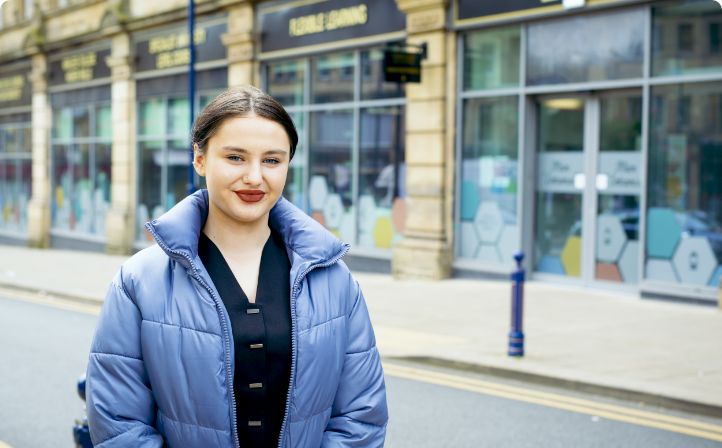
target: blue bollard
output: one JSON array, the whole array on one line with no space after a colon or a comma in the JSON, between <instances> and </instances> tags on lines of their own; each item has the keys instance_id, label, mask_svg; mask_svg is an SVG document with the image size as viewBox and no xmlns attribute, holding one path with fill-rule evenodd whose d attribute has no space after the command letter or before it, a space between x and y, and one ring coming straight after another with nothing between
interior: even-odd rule
<instances>
[{"instance_id":1,"label":"blue bollard","mask_svg":"<svg viewBox=\"0 0 722 448\"><path fill-rule=\"evenodd\" d=\"M521 264L524 257L524 253L520 251L515 254L514 258L517 264L515 271L511 273L512 286L511 329L509 333L508 352L509 356L521 357L524 356L523 310L523 289L525 278L525 271Z\"/></svg>"}]
</instances>

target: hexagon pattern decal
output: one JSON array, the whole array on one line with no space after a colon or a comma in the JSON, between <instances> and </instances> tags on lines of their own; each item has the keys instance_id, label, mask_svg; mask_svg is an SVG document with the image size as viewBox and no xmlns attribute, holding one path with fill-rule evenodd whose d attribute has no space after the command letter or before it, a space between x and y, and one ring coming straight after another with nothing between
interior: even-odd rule
<instances>
[{"instance_id":1,"label":"hexagon pattern decal","mask_svg":"<svg viewBox=\"0 0 722 448\"><path fill-rule=\"evenodd\" d=\"M627 239L621 222L618 217L610 214L602 214L597 217L596 257L598 261L606 263L616 263Z\"/></svg>"},{"instance_id":2,"label":"hexagon pattern decal","mask_svg":"<svg viewBox=\"0 0 722 448\"><path fill-rule=\"evenodd\" d=\"M646 263L646 278L649 279L668 283L677 281L677 276L671 262L667 260L655 259L648 259Z\"/></svg>"},{"instance_id":3,"label":"hexagon pattern decal","mask_svg":"<svg viewBox=\"0 0 722 448\"><path fill-rule=\"evenodd\" d=\"M575 236L571 236L567 240L561 255L561 259L566 275L578 277L581 273L581 237Z\"/></svg>"},{"instance_id":4,"label":"hexagon pattern decal","mask_svg":"<svg viewBox=\"0 0 722 448\"><path fill-rule=\"evenodd\" d=\"M361 233L372 233L376 220L376 207L374 198L370 195L363 195L359 197L359 229Z\"/></svg>"},{"instance_id":5,"label":"hexagon pattern decal","mask_svg":"<svg viewBox=\"0 0 722 448\"><path fill-rule=\"evenodd\" d=\"M618 262L618 265L623 281L629 283L635 283L639 281L638 269L639 241L628 241L623 250L620 258Z\"/></svg>"},{"instance_id":6,"label":"hexagon pattern decal","mask_svg":"<svg viewBox=\"0 0 722 448\"><path fill-rule=\"evenodd\" d=\"M714 273L713 274L709 284L709 286L720 288L722 288L722 266L718 266Z\"/></svg>"},{"instance_id":7,"label":"hexagon pattern decal","mask_svg":"<svg viewBox=\"0 0 722 448\"><path fill-rule=\"evenodd\" d=\"M376 222L374 230L373 229L374 240L376 244L376 247L385 248L390 248L392 243L393 235L393 228L392 223L390 217L380 217Z\"/></svg>"},{"instance_id":8,"label":"hexagon pattern decal","mask_svg":"<svg viewBox=\"0 0 722 448\"><path fill-rule=\"evenodd\" d=\"M473 220L480 202L479 189L475 183L467 180L462 182L461 193L461 208L460 212L461 216L461 220Z\"/></svg>"},{"instance_id":9,"label":"hexagon pattern decal","mask_svg":"<svg viewBox=\"0 0 722 448\"><path fill-rule=\"evenodd\" d=\"M647 222L647 252L648 256L653 258L670 259L673 254L681 235L681 229L672 210L667 208L650 208L648 213Z\"/></svg>"},{"instance_id":10,"label":"hexagon pattern decal","mask_svg":"<svg viewBox=\"0 0 722 448\"><path fill-rule=\"evenodd\" d=\"M466 222L462 221L460 225L460 237L459 255L464 258L475 258L479 247L479 242L473 222Z\"/></svg>"},{"instance_id":11,"label":"hexagon pattern decal","mask_svg":"<svg viewBox=\"0 0 722 448\"><path fill-rule=\"evenodd\" d=\"M503 219L499 208L496 202L486 201L481 203L481 204L475 215L474 221L480 240L484 243L496 243L503 227Z\"/></svg>"},{"instance_id":12,"label":"hexagon pattern decal","mask_svg":"<svg viewBox=\"0 0 722 448\"><path fill-rule=\"evenodd\" d=\"M673 257L673 264L681 282L702 285L707 285L717 265L716 258L706 238L700 237L690 237L688 238L682 238Z\"/></svg>"},{"instance_id":13,"label":"hexagon pattern decal","mask_svg":"<svg viewBox=\"0 0 722 448\"><path fill-rule=\"evenodd\" d=\"M328 189L326 181L324 177L319 175L316 175L311 178L309 189L309 194L310 204L312 211L319 211L323 209L328 193Z\"/></svg>"},{"instance_id":14,"label":"hexagon pattern decal","mask_svg":"<svg viewBox=\"0 0 722 448\"><path fill-rule=\"evenodd\" d=\"M500 262L501 258L498 251L496 246L483 244L479 248L479 250L476 258L479 260L491 262Z\"/></svg>"},{"instance_id":15,"label":"hexagon pattern decal","mask_svg":"<svg viewBox=\"0 0 722 448\"><path fill-rule=\"evenodd\" d=\"M325 220L326 226L330 228L338 228L340 225L344 210L342 201L340 195L335 193L327 196L327 198L323 207L323 213Z\"/></svg>"},{"instance_id":16,"label":"hexagon pattern decal","mask_svg":"<svg viewBox=\"0 0 722 448\"><path fill-rule=\"evenodd\" d=\"M513 256L519 250L518 239L518 233L519 231L518 226L511 225L513 226L506 225L503 229L498 241L497 246L502 262L516 266Z\"/></svg>"}]
</instances>

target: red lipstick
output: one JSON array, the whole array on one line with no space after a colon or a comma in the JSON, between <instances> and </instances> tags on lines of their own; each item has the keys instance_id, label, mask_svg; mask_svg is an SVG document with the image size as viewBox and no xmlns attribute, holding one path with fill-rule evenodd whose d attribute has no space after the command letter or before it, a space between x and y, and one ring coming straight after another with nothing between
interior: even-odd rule
<instances>
[{"instance_id":1,"label":"red lipstick","mask_svg":"<svg viewBox=\"0 0 722 448\"><path fill-rule=\"evenodd\" d=\"M240 190L235 192L240 199L245 202L254 203L260 201L265 196L265 192L261 190Z\"/></svg>"}]
</instances>

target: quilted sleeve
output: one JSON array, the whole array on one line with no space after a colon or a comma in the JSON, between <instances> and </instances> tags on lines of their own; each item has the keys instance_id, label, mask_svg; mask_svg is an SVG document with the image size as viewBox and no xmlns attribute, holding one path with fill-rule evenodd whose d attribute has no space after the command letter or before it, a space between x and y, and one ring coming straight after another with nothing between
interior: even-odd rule
<instances>
[{"instance_id":1,"label":"quilted sleeve","mask_svg":"<svg viewBox=\"0 0 722 448\"><path fill-rule=\"evenodd\" d=\"M140 341L141 316L140 311L123 286L122 267L108 290L92 344L87 371L86 395L88 420L91 438L96 448L126 447L163 447L163 439L153 426L156 414L156 408L141 352Z\"/></svg>"},{"instance_id":2,"label":"quilted sleeve","mask_svg":"<svg viewBox=\"0 0 722 448\"><path fill-rule=\"evenodd\" d=\"M333 404L331 417L324 433L322 448L338 447L362 447L366 448L383 447L388 417L384 376L367 308L359 285L353 280L355 299L348 320L348 343L339 384Z\"/></svg>"}]
</instances>

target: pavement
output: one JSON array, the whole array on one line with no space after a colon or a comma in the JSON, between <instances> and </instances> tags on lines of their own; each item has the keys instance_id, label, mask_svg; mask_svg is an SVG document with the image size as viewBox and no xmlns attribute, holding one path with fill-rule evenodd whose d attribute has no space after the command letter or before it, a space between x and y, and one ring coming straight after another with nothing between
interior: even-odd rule
<instances>
[{"instance_id":1,"label":"pavement","mask_svg":"<svg viewBox=\"0 0 722 448\"><path fill-rule=\"evenodd\" d=\"M511 358L506 355L510 317L510 284L504 281L465 279L452 279L441 281L398 281L387 275L355 272L366 299L384 363L400 359L480 372L613 396L653 406L664 406L722 418L722 308L641 298L635 295L594 291L588 289L531 281L525 284L524 330L526 341L524 358ZM0 245L0 293L19 291L49 297L101 304L111 278L127 257L88 252L48 249L44 250Z\"/></svg>"}]
</instances>

